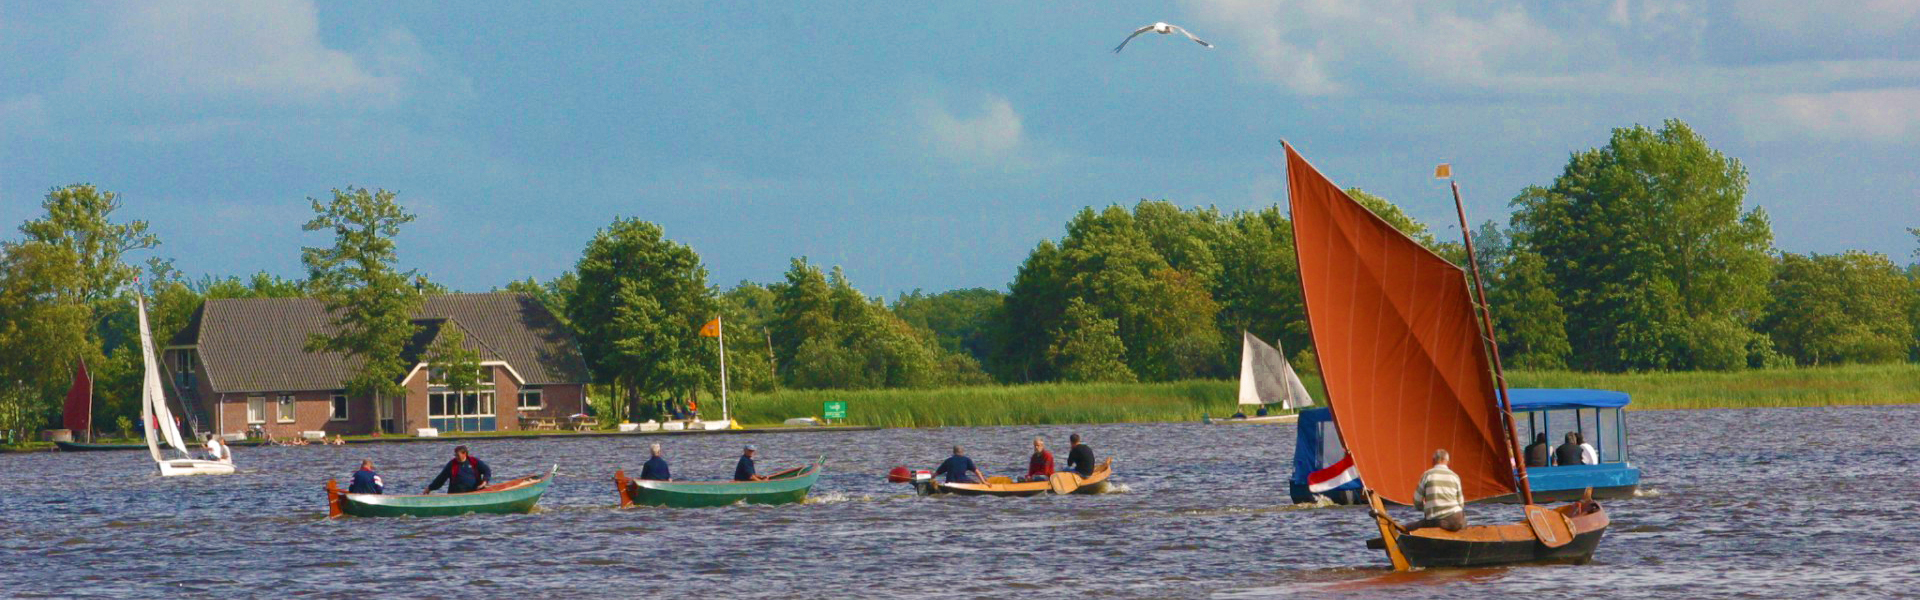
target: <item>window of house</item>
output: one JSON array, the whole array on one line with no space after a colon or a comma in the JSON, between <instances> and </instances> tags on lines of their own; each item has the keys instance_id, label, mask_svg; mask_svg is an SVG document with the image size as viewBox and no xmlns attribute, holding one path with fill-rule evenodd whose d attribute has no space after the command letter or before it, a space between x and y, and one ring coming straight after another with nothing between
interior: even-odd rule
<instances>
[{"instance_id":1,"label":"window of house","mask_svg":"<svg viewBox=\"0 0 1920 600\"><path fill-rule=\"evenodd\" d=\"M295 403L294 396L290 394L280 394L277 398L277 406L276 417L278 422L283 423L291 423L295 421Z\"/></svg>"},{"instance_id":2,"label":"window of house","mask_svg":"<svg viewBox=\"0 0 1920 600\"><path fill-rule=\"evenodd\" d=\"M347 396L343 394L335 394L330 397L331 403L330 421L344 421L349 419Z\"/></svg>"},{"instance_id":3,"label":"window of house","mask_svg":"<svg viewBox=\"0 0 1920 600\"><path fill-rule=\"evenodd\" d=\"M494 385L494 368L491 366L481 366L478 373L477 380L481 385Z\"/></svg>"},{"instance_id":4,"label":"window of house","mask_svg":"<svg viewBox=\"0 0 1920 600\"><path fill-rule=\"evenodd\" d=\"M542 389L538 387L530 387L521 389L518 396L517 408L521 410L536 410L544 408Z\"/></svg>"},{"instance_id":5,"label":"window of house","mask_svg":"<svg viewBox=\"0 0 1920 600\"><path fill-rule=\"evenodd\" d=\"M429 382L432 386L446 383L446 374L444 369L435 367L437 368L429 368Z\"/></svg>"},{"instance_id":6,"label":"window of house","mask_svg":"<svg viewBox=\"0 0 1920 600\"><path fill-rule=\"evenodd\" d=\"M181 387L191 390L194 386L195 362L194 353L189 350L182 350L177 352L177 360L176 377Z\"/></svg>"},{"instance_id":7,"label":"window of house","mask_svg":"<svg viewBox=\"0 0 1920 600\"><path fill-rule=\"evenodd\" d=\"M247 411L247 422L250 424L261 424L265 423L266 415L266 401L264 396L253 396L248 398Z\"/></svg>"}]
</instances>

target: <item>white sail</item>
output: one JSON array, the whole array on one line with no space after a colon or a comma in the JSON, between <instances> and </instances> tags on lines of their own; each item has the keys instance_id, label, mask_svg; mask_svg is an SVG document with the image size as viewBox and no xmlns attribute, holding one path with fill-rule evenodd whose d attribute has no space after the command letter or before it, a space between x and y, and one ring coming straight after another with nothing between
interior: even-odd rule
<instances>
[{"instance_id":1,"label":"white sail","mask_svg":"<svg viewBox=\"0 0 1920 600\"><path fill-rule=\"evenodd\" d=\"M151 420L148 435L150 441L153 436L153 429L158 429L167 445L185 454L191 454L191 449L183 440L170 410L167 406L153 346L153 342L143 298L136 296L142 356L144 370L142 386L143 403L150 407Z\"/></svg>"},{"instance_id":2,"label":"white sail","mask_svg":"<svg viewBox=\"0 0 1920 600\"><path fill-rule=\"evenodd\" d=\"M1247 332L1243 332L1243 348L1239 392L1239 404L1250 405L1281 404L1284 408L1295 409L1313 405L1314 401L1307 392L1303 384L1280 351Z\"/></svg>"}]
</instances>

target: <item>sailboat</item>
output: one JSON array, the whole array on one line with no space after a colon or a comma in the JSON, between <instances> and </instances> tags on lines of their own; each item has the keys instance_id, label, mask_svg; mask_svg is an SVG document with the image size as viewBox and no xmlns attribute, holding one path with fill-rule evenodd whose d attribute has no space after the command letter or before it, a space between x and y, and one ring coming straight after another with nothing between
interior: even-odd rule
<instances>
[{"instance_id":1,"label":"sailboat","mask_svg":"<svg viewBox=\"0 0 1920 600\"><path fill-rule=\"evenodd\" d=\"M1382 537L1368 544L1386 551L1395 569L1533 562L1584 562L1590 559L1610 523L1606 512L1589 498L1555 509L1534 505L1524 463L1514 459L1519 453L1491 329L1490 314L1477 304L1465 270L1427 249L1366 209L1314 168L1290 145L1286 145L1289 198L1305 306L1333 421L1358 476ZM1466 502L1517 493L1524 503L1521 521L1502 524L1469 526L1455 533L1432 527L1408 531L1387 517L1381 500L1412 506L1418 482L1436 448L1448 450ZM1469 515L1489 519L1493 510L1478 510Z\"/></svg>"},{"instance_id":2,"label":"sailboat","mask_svg":"<svg viewBox=\"0 0 1920 600\"><path fill-rule=\"evenodd\" d=\"M214 474L230 474L236 472L230 456L222 461L192 459L190 446L184 441L166 402L143 298L136 294L136 300L144 374L141 387L142 417L147 426L143 428L146 445L162 476ZM169 447L183 455L179 458L165 459L160 446L161 440Z\"/></svg>"},{"instance_id":3,"label":"sailboat","mask_svg":"<svg viewBox=\"0 0 1920 600\"><path fill-rule=\"evenodd\" d=\"M1285 409L1295 410L1313 405L1314 401L1282 352L1249 332L1243 331L1243 347L1239 382L1238 405L1262 407L1276 404ZM1232 418L1209 421L1216 423L1289 423L1298 420L1298 414L1255 416L1250 417L1240 414Z\"/></svg>"},{"instance_id":4,"label":"sailboat","mask_svg":"<svg viewBox=\"0 0 1920 600\"><path fill-rule=\"evenodd\" d=\"M93 379L84 361L78 361L74 376L63 405L63 424L77 440L83 437L87 441L55 441L56 447L62 451L86 451L135 450L145 447L139 444L105 444L95 443L92 431L92 407Z\"/></svg>"}]
</instances>

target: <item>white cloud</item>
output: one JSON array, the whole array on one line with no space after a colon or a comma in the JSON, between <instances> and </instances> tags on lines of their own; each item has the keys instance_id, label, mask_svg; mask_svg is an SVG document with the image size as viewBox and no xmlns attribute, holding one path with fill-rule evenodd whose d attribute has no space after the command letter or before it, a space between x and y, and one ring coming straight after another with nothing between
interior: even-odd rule
<instances>
[{"instance_id":1,"label":"white cloud","mask_svg":"<svg viewBox=\"0 0 1920 600\"><path fill-rule=\"evenodd\" d=\"M1759 141L1772 141L1808 137L1828 140L1897 142L1910 140L1920 133L1920 88L1903 88L1859 91L1789 94L1748 98L1737 104L1736 114L1748 138Z\"/></svg>"},{"instance_id":2,"label":"white cloud","mask_svg":"<svg viewBox=\"0 0 1920 600\"><path fill-rule=\"evenodd\" d=\"M927 140L936 150L954 159L983 163L998 162L1009 158L1021 148L1025 140L1022 118L1006 98L989 94L973 114L957 114L937 101L923 100L920 116Z\"/></svg>"}]
</instances>

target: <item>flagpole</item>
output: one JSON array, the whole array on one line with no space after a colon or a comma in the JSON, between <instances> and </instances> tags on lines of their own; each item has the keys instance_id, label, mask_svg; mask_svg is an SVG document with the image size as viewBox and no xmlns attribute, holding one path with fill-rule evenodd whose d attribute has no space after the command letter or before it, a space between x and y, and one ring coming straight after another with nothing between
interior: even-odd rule
<instances>
[{"instance_id":1,"label":"flagpole","mask_svg":"<svg viewBox=\"0 0 1920 600\"><path fill-rule=\"evenodd\" d=\"M727 394L726 360L724 341L724 328L723 315L716 317L716 323L720 325L717 329L720 357L721 398L723 411L723 420L728 421L731 427L731 422Z\"/></svg>"}]
</instances>

